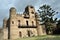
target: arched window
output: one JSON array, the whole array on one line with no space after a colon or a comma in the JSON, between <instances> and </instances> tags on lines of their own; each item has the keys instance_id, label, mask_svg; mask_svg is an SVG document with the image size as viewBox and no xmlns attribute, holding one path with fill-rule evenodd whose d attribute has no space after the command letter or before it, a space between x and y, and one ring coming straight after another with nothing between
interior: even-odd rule
<instances>
[{"instance_id":1,"label":"arched window","mask_svg":"<svg viewBox=\"0 0 60 40\"><path fill-rule=\"evenodd\" d=\"M20 22L20 20L17 21Z\"/></svg>"},{"instance_id":2,"label":"arched window","mask_svg":"<svg viewBox=\"0 0 60 40\"><path fill-rule=\"evenodd\" d=\"M19 35L19 37L22 37L22 34L20 30Z\"/></svg>"},{"instance_id":3,"label":"arched window","mask_svg":"<svg viewBox=\"0 0 60 40\"><path fill-rule=\"evenodd\" d=\"M12 24L14 24L14 21L12 21Z\"/></svg>"},{"instance_id":4,"label":"arched window","mask_svg":"<svg viewBox=\"0 0 60 40\"><path fill-rule=\"evenodd\" d=\"M32 8L33 8L33 6L29 7Z\"/></svg>"},{"instance_id":5,"label":"arched window","mask_svg":"<svg viewBox=\"0 0 60 40\"><path fill-rule=\"evenodd\" d=\"M28 21L26 21L27 27L28 25Z\"/></svg>"},{"instance_id":6,"label":"arched window","mask_svg":"<svg viewBox=\"0 0 60 40\"><path fill-rule=\"evenodd\" d=\"M31 13L34 14L33 10Z\"/></svg>"},{"instance_id":7,"label":"arched window","mask_svg":"<svg viewBox=\"0 0 60 40\"><path fill-rule=\"evenodd\" d=\"M28 35L29 38L30 36L30 31L27 31Z\"/></svg>"}]
</instances>

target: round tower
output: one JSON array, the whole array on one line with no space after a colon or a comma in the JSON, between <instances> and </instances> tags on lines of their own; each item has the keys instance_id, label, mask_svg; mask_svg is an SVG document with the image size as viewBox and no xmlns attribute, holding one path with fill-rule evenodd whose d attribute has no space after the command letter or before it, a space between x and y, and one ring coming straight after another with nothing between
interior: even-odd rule
<instances>
[{"instance_id":1,"label":"round tower","mask_svg":"<svg viewBox=\"0 0 60 40\"><path fill-rule=\"evenodd\" d=\"M10 10L10 18L16 16L16 9L13 7L11 7Z\"/></svg>"},{"instance_id":2,"label":"round tower","mask_svg":"<svg viewBox=\"0 0 60 40\"><path fill-rule=\"evenodd\" d=\"M9 11L10 11L10 29L9 27L10 34L9 32L10 36L9 34L9 39L13 39L18 37L18 29L17 25L17 21L16 17L17 19L16 13L16 9L13 7L11 7Z\"/></svg>"}]
</instances>

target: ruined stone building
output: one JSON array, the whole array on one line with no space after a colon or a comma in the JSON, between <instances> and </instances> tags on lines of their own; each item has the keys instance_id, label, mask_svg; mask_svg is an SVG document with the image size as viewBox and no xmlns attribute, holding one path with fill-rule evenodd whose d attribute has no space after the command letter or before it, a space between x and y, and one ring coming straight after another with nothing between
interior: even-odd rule
<instances>
[{"instance_id":1,"label":"ruined stone building","mask_svg":"<svg viewBox=\"0 0 60 40\"><path fill-rule=\"evenodd\" d=\"M20 38L23 37L21 38L25 37L29 37L41 35L45 35L46 33L45 34L45 29L43 28L43 24L42 26L38 20L39 20L39 17L35 10L36 9L32 6L30 5L26 7L24 12L21 14L19 14L17 13L15 8L13 7L10 8L9 13L9 18L8 19L4 18L3 23L4 31L3 29L4 33L4 39L15 39Z\"/></svg>"}]
</instances>

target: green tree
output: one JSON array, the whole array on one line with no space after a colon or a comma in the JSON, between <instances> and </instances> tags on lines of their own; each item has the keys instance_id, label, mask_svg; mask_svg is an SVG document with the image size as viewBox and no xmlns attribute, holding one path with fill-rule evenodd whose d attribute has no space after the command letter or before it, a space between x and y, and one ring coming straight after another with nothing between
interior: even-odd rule
<instances>
[{"instance_id":1,"label":"green tree","mask_svg":"<svg viewBox=\"0 0 60 40\"><path fill-rule=\"evenodd\" d=\"M59 12L57 12L53 10L52 9L50 6L45 4L46 5L41 6L38 11L40 16L41 21L40 19L40 21L45 25L46 29L46 33L49 34L50 31L52 34L52 32L56 26L57 19L56 17L53 21L54 14L55 15Z\"/></svg>"}]
</instances>

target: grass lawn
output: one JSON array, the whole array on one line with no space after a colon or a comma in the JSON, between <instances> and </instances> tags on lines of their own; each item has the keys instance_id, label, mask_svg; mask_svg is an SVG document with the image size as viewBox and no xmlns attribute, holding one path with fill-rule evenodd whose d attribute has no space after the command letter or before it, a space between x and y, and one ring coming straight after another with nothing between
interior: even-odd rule
<instances>
[{"instance_id":1,"label":"grass lawn","mask_svg":"<svg viewBox=\"0 0 60 40\"><path fill-rule=\"evenodd\" d=\"M18 40L60 40L60 35L45 35L43 36L39 36L33 37L21 38L15 39Z\"/></svg>"}]
</instances>

